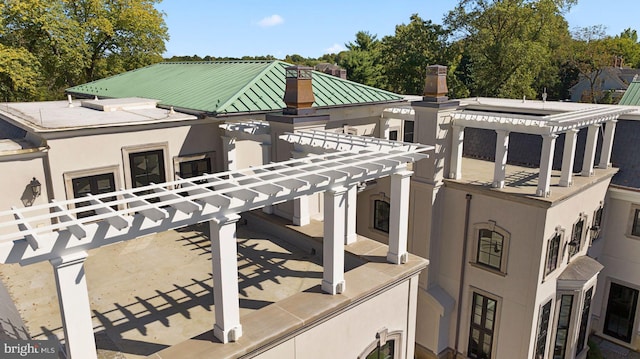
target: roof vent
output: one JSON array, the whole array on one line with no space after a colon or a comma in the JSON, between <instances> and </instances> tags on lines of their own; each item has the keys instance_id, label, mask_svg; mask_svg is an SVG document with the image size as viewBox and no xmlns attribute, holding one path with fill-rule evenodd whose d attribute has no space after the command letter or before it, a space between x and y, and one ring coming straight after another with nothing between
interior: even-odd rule
<instances>
[{"instance_id":1,"label":"roof vent","mask_svg":"<svg viewBox=\"0 0 640 359\"><path fill-rule=\"evenodd\" d=\"M284 99L286 107L283 111L285 114L298 115L302 115L314 113L315 109L312 106L315 100L312 87L312 68L303 66L293 66L285 68L286 80L286 85Z\"/></svg>"}]
</instances>

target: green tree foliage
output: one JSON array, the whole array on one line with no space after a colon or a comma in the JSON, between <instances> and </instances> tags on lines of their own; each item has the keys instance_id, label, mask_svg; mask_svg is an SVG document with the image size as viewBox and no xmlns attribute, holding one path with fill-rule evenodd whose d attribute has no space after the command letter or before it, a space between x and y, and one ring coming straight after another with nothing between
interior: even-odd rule
<instances>
[{"instance_id":1,"label":"green tree foliage","mask_svg":"<svg viewBox=\"0 0 640 359\"><path fill-rule=\"evenodd\" d=\"M608 50L604 27L598 25L589 27L579 28L573 34L574 40L571 47L571 52L568 58L570 63L576 70L579 74L581 78L586 80L589 85L589 90L583 93L581 101L586 102L598 103L607 94L602 91L600 84L601 75L607 66L613 65L613 54Z\"/></svg>"},{"instance_id":2,"label":"green tree foliage","mask_svg":"<svg viewBox=\"0 0 640 359\"><path fill-rule=\"evenodd\" d=\"M0 17L4 30L0 35L0 44L22 54L29 53L32 61L22 62L42 79L42 86L37 86L40 92L36 97L25 93L16 93L10 97L17 99L48 98L59 98L66 87L86 82L161 61L168 35L163 15L153 7L160 0L6 0L0 8Z\"/></svg>"},{"instance_id":3,"label":"green tree foliage","mask_svg":"<svg viewBox=\"0 0 640 359\"><path fill-rule=\"evenodd\" d=\"M623 60L623 65L633 68L640 68L640 44L638 41L638 36L637 31L627 27L621 34L614 37L609 37L605 39L605 44L609 52L613 55Z\"/></svg>"},{"instance_id":4,"label":"green tree foliage","mask_svg":"<svg viewBox=\"0 0 640 359\"><path fill-rule=\"evenodd\" d=\"M381 40L380 49L381 62L384 68L384 75L388 90L406 94L422 94L424 87L427 66L437 64L443 60L443 56L446 46L447 33L441 26L422 19L416 14L412 14L409 24L396 25L394 36L386 36Z\"/></svg>"},{"instance_id":5,"label":"green tree foliage","mask_svg":"<svg viewBox=\"0 0 640 359\"><path fill-rule=\"evenodd\" d=\"M472 95L518 98L524 97L535 98L542 91L543 87L553 87L559 82L557 66L554 55L568 37L568 25L561 13L573 4L575 0L461 0L445 19L445 23L463 43L463 59L462 78L466 79Z\"/></svg>"},{"instance_id":6,"label":"green tree foliage","mask_svg":"<svg viewBox=\"0 0 640 359\"><path fill-rule=\"evenodd\" d=\"M379 62L380 56L380 42L377 38L377 36L365 31L356 32L356 38L355 42L345 44L348 50L340 52L336 59L336 64L346 70L348 79L357 82L370 86L377 87L384 87L384 82L382 74L383 68Z\"/></svg>"}]
</instances>

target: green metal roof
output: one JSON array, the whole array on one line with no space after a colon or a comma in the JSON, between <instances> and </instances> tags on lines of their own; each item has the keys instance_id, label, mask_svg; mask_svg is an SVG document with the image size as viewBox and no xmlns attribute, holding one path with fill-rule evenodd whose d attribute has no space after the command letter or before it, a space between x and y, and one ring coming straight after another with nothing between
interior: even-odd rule
<instances>
[{"instance_id":1,"label":"green metal roof","mask_svg":"<svg viewBox=\"0 0 640 359\"><path fill-rule=\"evenodd\" d=\"M640 106L640 80L636 79L630 83L627 89L621 99L618 105L629 105Z\"/></svg>"},{"instance_id":2,"label":"green metal roof","mask_svg":"<svg viewBox=\"0 0 640 359\"><path fill-rule=\"evenodd\" d=\"M160 63L67 89L67 93L79 96L95 96L111 98L134 97L141 97L159 100L161 105L194 111L216 114L226 114L275 111L284 108L285 68L292 65L281 61L224 61L220 62L170 62ZM319 72L313 71L313 87L315 99L314 107L328 107L374 103L395 102L403 100L402 96Z\"/></svg>"}]
</instances>

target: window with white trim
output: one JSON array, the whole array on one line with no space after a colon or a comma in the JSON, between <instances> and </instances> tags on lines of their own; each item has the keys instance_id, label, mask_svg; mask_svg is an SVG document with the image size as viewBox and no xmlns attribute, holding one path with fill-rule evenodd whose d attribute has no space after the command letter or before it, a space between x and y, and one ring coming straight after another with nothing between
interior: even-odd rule
<instances>
[{"instance_id":1,"label":"window with white trim","mask_svg":"<svg viewBox=\"0 0 640 359\"><path fill-rule=\"evenodd\" d=\"M561 246L562 238L563 231L557 230L554 236L548 241L547 248L547 253L545 267L545 276L550 274L557 268L562 256L561 250Z\"/></svg>"},{"instance_id":2,"label":"window with white trim","mask_svg":"<svg viewBox=\"0 0 640 359\"><path fill-rule=\"evenodd\" d=\"M631 236L640 237L640 205L634 204L631 209L632 213L631 219L630 222L630 228L629 233Z\"/></svg>"},{"instance_id":3,"label":"window with white trim","mask_svg":"<svg viewBox=\"0 0 640 359\"><path fill-rule=\"evenodd\" d=\"M573 224L569 246L569 259L579 252L582 247L583 243L585 229L586 217L581 213L579 220Z\"/></svg>"},{"instance_id":4,"label":"window with white trim","mask_svg":"<svg viewBox=\"0 0 640 359\"><path fill-rule=\"evenodd\" d=\"M475 292L473 292L470 327L468 347L468 353L469 358L488 359L492 358L494 337L496 322L497 302L496 300Z\"/></svg>"},{"instance_id":5,"label":"window with white trim","mask_svg":"<svg viewBox=\"0 0 640 359\"><path fill-rule=\"evenodd\" d=\"M369 345L357 359L391 359L400 358L400 347L402 336L400 331L388 332L387 328L384 328L377 333L376 334L376 340Z\"/></svg>"},{"instance_id":6,"label":"window with white trim","mask_svg":"<svg viewBox=\"0 0 640 359\"><path fill-rule=\"evenodd\" d=\"M373 227L378 230L387 233L389 232L390 204L388 201L380 199L376 199L374 202L374 220Z\"/></svg>"},{"instance_id":7,"label":"window with white trim","mask_svg":"<svg viewBox=\"0 0 640 359\"><path fill-rule=\"evenodd\" d=\"M502 273L506 273L507 256L508 252L508 246L510 234L505 230L496 225L494 221L489 222L476 225L476 239L474 249L474 263L480 267L497 271Z\"/></svg>"},{"instance_id":8,"label":"window with white trim","mask_svg":"<svg viewBox=\"0 0 640 359\"><path fill-rule=\"evenodd\" d=\"M594 212L594 213L591 230L592 235L591 237L591 241L593 241L599 238L601 232L603 221L604 208L604 204L601 202L600 206Z\"/></svg>"},{"instance_id":9,"label":"window with white trim","mask_svg":"<svg viewBox=\"0 0 640 359\"><path fill-rule=\"evenodd\" d=\"M535 359L544 359L546 353L548 332L549 330L550 316L553 299L549 301L543 305L540 309L537 332L536 343Z\"/></svg>"}]
</instances>

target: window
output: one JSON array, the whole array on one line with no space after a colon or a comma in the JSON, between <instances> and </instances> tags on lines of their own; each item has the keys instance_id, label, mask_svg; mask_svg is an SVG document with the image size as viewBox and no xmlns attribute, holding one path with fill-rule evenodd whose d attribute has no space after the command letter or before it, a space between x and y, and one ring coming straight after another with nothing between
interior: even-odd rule
<instances>
[{"instance_id":1,"label":"window","mask_svg":"<svg viewBox=\"0 0 640 359\"><path fill-rule=\"evenodd\" d=\"M376 348L371 351L366 357L366 359L394 359L394 351L395 341L391 340L393 341L388 341L383 345L378 344Z\"/></svg>"},{"instance_id":2,"label":"window","mask_svg":"<svg viewBox=\"0 0 640 359\"><path fill-rule=\"evenodd\" d=\"M536 342L536 346L535 359L543 359L545 356L546 346L548 331L552 300L550 300L542 306L539 317Z\"/></svg>"},{"instance_id":3,"label":"window","mask_svg":"<svg viewBox=\"0 0 640 359\"><path fill-rule=\"evenodd\" d=\"M591 241L598 239L601 231L603 215L604 208L602 204L594 213L593 221L592 226L592 233Z\"/></svg>"},{"instance_id":4,"label":"window","mask_svg":"<svg viewBox=\"0 0 640 359\"><path fill-rule=\"evenodd\" d=\"M71 179L74 198L80 198L84 197L88 194L96 195L99 194L112 192L116 190L115 185L114 173L105 173L96 175L75 178ZM82 218L95 215L95 211L91 210L89 211L79 212L75 215L79 218ZM76 207L90 206L91 202L81 202L76 204ZM116 196L112 197L107 197L102 199L104 202L116 200Z\"/></svg>"},{"instance_id":5,"label":"window","mask_svg":"<svg viewBox=\"0 0 640 359\"><path fill-rule=\"evenodd\" d=\"M389 131L389 140L396 141L398 140L398 130L393 130Z\"/></svg>"},{"instance_id":6,"label":"window","mask_svg":"<svg viewBox=\"0 0 640 359\"><path fill-rule=\"evenodd\" d=\"M474 292L473 295L471 319L468 348L468 356L472 358L487 359L492 358L492 347L493 343L495 322L497 306L497 301Z\"/></svg>"},{"instance_id":7,"label":"window","mask_svg":"<svg viewBox=\"0 0 640 359\"><path fill-rule=\"evenodd\" d=\"M384 200L374 200L374 228L383 232L388 233L389 231L390 203Z\"/></svg>"},{"instance_id":8,"label":"window","mask_svg":"<svg viewBox=\"0 0 640 359\"><path fill-rule=\"evenodd\" d=\"M156 150L152 151L135 153L129 153L129 159L132 182L132 187L135 188L145 186L154 183L161 183L165 182L165 167L164 163L163 150Z\"/></svg>"},{"instance_id":9,"label":"window","mask_svg":"<svg viewBox=\"0 0 640 359\"><path fill-rule=\"evenodd\" d=\"M400 347L396 344L401 341L401 331L390 332L385 328L376 333L376 340L368 346L362 354L358 356L358 359L392 359L400 357Z\"/></svg>"},{"instance_id":10,"label":"window","mask_svg":"<svg viewBox=\"0 0 640 359\"><path fill-rule=\"evenodd\" d=\"M576 353L580 353L584 349L586 342L586 336L590 313L590 308L593 291L593 287L586 291L584 299L579 330L578 340L577 344Z\"/></svg>"},{"instance_id":11,"label":"window","mask_svg":"<svg viewBox=\"0 0 640 359\"><path fill-rule=\"evenodd\" d=\"M638 297L638 290L615 283L611 283L610 287L604 324L603 333L614 338L619 339L628 343L631 343L632 336L636 312Z\"/></svg>"},{"instance_id":12,"label":"window","mask_svg":"<svg viewBox=\"0 0 640 359\"><path fill-rule=\"evenodd\" d=\"M499 270L501 270L504 236L494 231L487 229L480 229L478 237L477 257L476 259L477 263Z\"/></svg>"},{"instance_id":13,"label":"window","mask_svg":"<svg viewBox=\"0 0 640 359\"><path fill-rule=\"evenodd\" d=\"M548 242L547 255L545 270L545 276L549 274L554 271L557 267L559 258L561 237L561 233L556 233L556 235Z\"/></svg>"},{"instance_id":14,"label":"window","mask_svg":"<svg viewBox=\"0 0 640 359\"><path fill-rule=\"evenodd\" d=\"M630 232L632 236L636 236L640 237L640 208L635 208L634 211L632 227Z\"/></svg>"},{"instance_id":15,"label":"window","mask_svg":"<svg viewBox=\"0 0 640 359\"><path fill-rule=\"evenodd\" d=\"M209 158L203 158L194 160L179 162L179 176L182 178L190 178L212 173L212 169L211 162Z\"/></svg>"},{"instance_id":16,"label":"window","mask_svg":"<svg viewBox=\"0 0 640 359\"><path fill-rule=\"evenodd\" d=\"M403 123L404 123L403 134L403 141L413 143L414 141L414 121L405 120Z\"/></svg>"},{"instance_id":17,"label":"window","mask_svg":"<svg viewBox=\"0 0 640 359\"><path fill-rule=\"evenodd\" d=\"M573 301L573 295L562 295L561 297L560 308L558 318L555 343L553 359L564 359L567 345Z\"/></svg>"},{"instance_id":18,"label":"window","mask_svg":"<svg viewBox=\"0 0 640 359\"><path fill-rule=\"evenodd\" d=\"M582 217L574 224L571 237L571 241L569 243L569 253L571 259L575 254L579 252L582 245L582 243L584 228L585 219Z\"/></svg>"}]
</instances>

